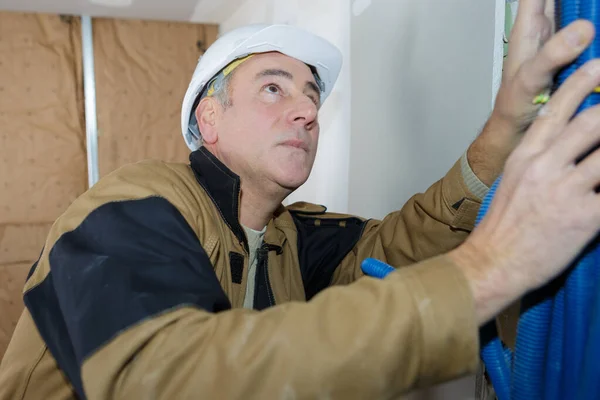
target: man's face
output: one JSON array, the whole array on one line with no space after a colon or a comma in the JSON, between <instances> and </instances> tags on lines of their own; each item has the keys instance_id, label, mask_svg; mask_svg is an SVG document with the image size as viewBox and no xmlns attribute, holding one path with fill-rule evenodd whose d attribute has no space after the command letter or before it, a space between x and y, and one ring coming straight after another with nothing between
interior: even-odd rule
<instances>
[{"instance_id":1,"label":"man's face","mask_svg":"<svg viewBox=\"0 0 600 400\"><path fill-rule=\"evenodd\" d=\"M218 113L214 125L218 138L212 149L221 160L239 175L261 185L274 183L283 189L294 190L307 180L313 165L317 149L319 130L317 115L320 104L320 94L314 77L309 67L296 59L275 52L255 55L236 68L230 84L230 106Z\"/></svg>"}]
</instances>

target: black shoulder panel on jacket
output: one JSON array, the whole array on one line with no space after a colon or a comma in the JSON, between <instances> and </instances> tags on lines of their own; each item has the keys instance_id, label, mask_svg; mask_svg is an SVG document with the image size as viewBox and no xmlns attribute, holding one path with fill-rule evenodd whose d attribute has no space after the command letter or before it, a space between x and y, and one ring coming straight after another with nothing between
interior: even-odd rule
<instances>
[{"instance_id":1,"label":"black shoulder panel on jacket","mask_svg":"<svg viewBox=\"0 0 600 400\"><path fill-rule=\"evenodd\" d=\"M122 331L141 321L178 306L191 305L214 313L232 307L219 283L209 259L197 237L178 210L164 198L151 197L146 199L106 203L95 210L74 230L63 234L52 248L49 256L50 272L43 282L25 294L25 302L42 336L59 365L73 384L81 398L85 398L81 382L80 369L85 359Z\"/></svg>"},{"instance_id":2,"label":"black shoulder panel on jacket","mask_svg":"<svg viewBox=\"0 0 600 400\"><path fill-rule=\"evenodd\" d=\"M299 261L307 301L330 285L334 273L341 262L357 243L367 222L358 218L352 217L337 219L320 219L316 216L303 215L292 211L291 214L294 220L298 233L298 247Z\"/></svg>"}]
</instances>

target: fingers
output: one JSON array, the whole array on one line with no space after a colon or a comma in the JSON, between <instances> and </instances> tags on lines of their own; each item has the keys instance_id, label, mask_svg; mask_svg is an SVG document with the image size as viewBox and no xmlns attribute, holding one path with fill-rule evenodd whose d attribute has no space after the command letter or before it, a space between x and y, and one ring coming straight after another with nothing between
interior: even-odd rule
<instances>
[{"instance_id":1,"label":"fingers","mask_svg":"<svg viewBox=\"0 0 600 400\"><path fill-rule=\"evenodd\" d=\"M562 162L562 166L566 166L573 163L582 156L600 144L600 106L596 106L585 111L580 114L572 121L564 132L553 143L549 153L551 153L556 162Z\"/></svg>"},{"instance_id":2,"label":"fingers","mask_svg":"<svg viewBox=\"0 0 600 400\"><path fill-rule=\"evenodd\" d=\"M504 84L499 93L497 102L498 106L495 111L502 117L514 122L519 133L525 132L535 120L540 107L533 104L533 99L539 94L551 87L555 75L565 66L575 61L579 55L583 53L593 39L595 32L593 25L588 21L581 20L573 23L556 34L544 45L542 49L520 66L516 76L509 78L503 77Z\"/></svg>"},{"instance_id":3,"label":"fingers","mask_svg":"<svg viewBox=\"0 0 600 400\"><path fill-rule=\"evenodd\" d=\"M551 22L551 26L552 26L551 32L555 32L555 18L556 20L555 8L556 0L546 0L545 11L545 15L549 20Z\"/></svg>"},{"instance_id":4,"label":"fingers","mask_svg":"<svg viewBox=\"0 0 600 400\"><path fill-rule=\"evenodd\" d=\"M505 75L509 78L513 77L524 62L535 56L541 45L549 38L552 33L552 21L545 14L546 1L554 1L552 0L521 0L519 5L515 23L512 29L509 40L509 51L506 65L505 66Z\"/></svg>"},{"instance_id":5,"label":"fingers","mask_svg":"<svg viewBox=\"0 0 600 400\"><path fill-rule=\"evenodd\" d=\"M542 15L546 7L547 0L521 0L519 4L519 12L521 12L525 15Z\"/></svg>"},{"instance_id":6,"label":"fingers","mask_svg":"<svg viewBox=\"0 0 600 400\"><path fill-rule=\"evenodd\" d=\"M594 26L589 21L579 20L560 31L549 40L535 57L523 64L516 77L521 83L523 94L526 98L531 99L551 85L553 78L560 69L576 60L579 55L591 44L595 34Z\"/></svg>"},{"instance_id":7,"label":"fingers","mask_svg":"<svg viewBox=\"0 0 600 400\"><path fill-rule=\"evenodd\" d=\"M563 132L569 121L575 113L584 99L600 84L600 58L587 63L568 78L555 93L550 100L540 111L538 116L524 140L534 151L542 151Z\"/></svg>"}]
</instances>

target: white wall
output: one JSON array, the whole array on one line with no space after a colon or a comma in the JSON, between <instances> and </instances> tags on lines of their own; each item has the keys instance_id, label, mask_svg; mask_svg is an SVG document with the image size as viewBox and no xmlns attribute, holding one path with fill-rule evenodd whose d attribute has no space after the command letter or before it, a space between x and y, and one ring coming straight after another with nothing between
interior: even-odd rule
<instances>
[{"instance_id":1,"label":"white wall","mask_svg":"<svg viewBox=\"0 0 600 400\"><path fill-rule=\"evenodd\" d=\"M481 129L491 109L494 57L495 20L496 2L476 0L457 0L450 2L435 0L358 0L358 3L371 3L361 13L351 18L351 78L352 94L349 211L368 217L380 217L402 206L411 195L424 190L443 175L462 154Z\"/></svg>"},{"instance_id":2,"label":"white wall","mask_svg":"<svg viewBox=\"0 0 600 400\"><path fill-rule=\"evenodd\" d=\"M340 48L345 61L335 87L320 112L321 133L318 153L311 176L307 182L287 199L287 203L302 200L327 205L330 211L347 212L348 202L348 179L350 148L350 32L350 13L348 0L247 0L238 10L220 24L221 33L245 24L263 22L292 24L306 29L327 39Z\"/></svg>"}]
</instances>

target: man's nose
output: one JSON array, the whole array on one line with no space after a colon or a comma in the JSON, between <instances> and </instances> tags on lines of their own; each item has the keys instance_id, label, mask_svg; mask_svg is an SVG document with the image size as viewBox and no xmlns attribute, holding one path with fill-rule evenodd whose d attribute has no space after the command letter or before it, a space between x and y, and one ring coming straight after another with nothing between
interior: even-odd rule
<instances>
[{"instance_id":1,"label":"man's nose","mask_svg":"<svg viewBox=\"0 0 600 400\"><path fill-rule=\"evenodd\" d=\"M317 108L315 104L308 97L304 97L304 98L296 100L294 105L290 109L287 116L288 121L290 124L306 126L309 125L315 121L317 114Z\"/></svg>"}]
</instances>

